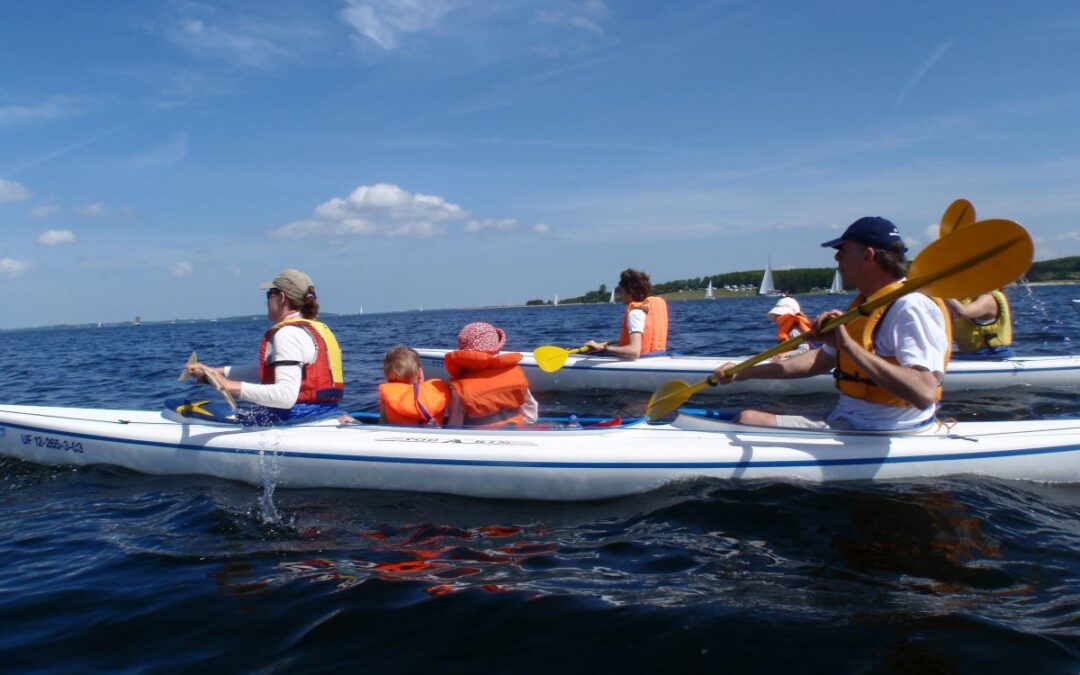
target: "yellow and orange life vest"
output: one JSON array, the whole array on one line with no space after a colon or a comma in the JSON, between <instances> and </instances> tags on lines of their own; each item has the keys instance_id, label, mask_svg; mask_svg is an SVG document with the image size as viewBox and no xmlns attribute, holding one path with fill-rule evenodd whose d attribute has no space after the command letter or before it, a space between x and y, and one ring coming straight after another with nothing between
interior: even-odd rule
<instances>
[{"instance_id":1,"label":"yellow and orange life vest","mask_svg":"<svg viewBox=\"0 0 1080 675\"><path fill-rule=\"evenodd\" d=\"M516 353L507 353L495 355L473 350L460 350L447 353L444 358L445 367L451 379L449 384L462 402L465 415L465 424L500 426L525 423L522 407L526 403L528 392L528 382L524 372L518 364L523 355Z\"/></svg>"},{"instance_id":2,"label":"yellow and orange life vest","mask_svg":"<svg viewBox=\"0 0 1080 675\"><path fill-rule=\"evenodd\" d=\"M640 302L632 302L627 305L623 317L619 345L628 345L630 341L630 334L628 328L628 317L630 312L635 309L641 309L647 315L641 340L641 355L656 352L663 352L667 350L668 321L668 312L666 302L662 297L650 296Z\"/></svg>"},{"instance_id":3,"label":"yellow and orange life vest","mask_svg":"<svg viewBox=\"0 0 1080 675\"><path fill-rule=\"evenodd\" d=\"M842 350L837 351L834 375L838 389L846 395L859 399L874 403L899 407L913 407L910 402L892 394L877 384ZM847 331L852 338L867 351L875 354L873 340L877 327L893 303L873 310L869 315L860 316L845 325ZM946 336L946 344L951 345L951 332L947 308L940 298L931 298L943 313ZM901 286L902 282L895 282L884 287L874 294L870 299L882 296ZM849 305L849 310L857 307L868 299L860 295ZM940 400L942 393L940 382L935 391L934 401ZM951 346L946 351L944 359L946 366L951 355ZM887 362L897 364L896 358L880 356Z\"/></svg>"},{"instance_id":4,"label":"yellow and orange life vest","mask_svg":"<svg viewBox=\"0 0 1080 675\"><path fill-rule=\"evenodd\" d=\"M299 364L302 369L302 378L297 403L319 403L332 404L337 403L343 398L344 384L341 351L335 336L325 324L310 319L292 318L275 324L264 334L259 354L260 380L263 384L273 384L275 380L275 364L266 364L266 355L269 344L277 331L286 326L296 326L305 330L314 340L316 347L316 360L310 364Z\"/></svg>"},{"instance_id":5,"label":"yellow and orange life vest","mask_svg":"<svg viewBox=\"0 0 1080 675\"><path fill-rule=\"evenodd\" d=\"M958 316L953 319L953 333L958 352L963 353L976 352L983 349L993 349L1011 346L1012 340L1012 330L1011 313L1008 301L1004 293L999 290L995 290L990 293L997 303L997 316L994 322L987 324L978 324L971 320ZM974 298L965 298L960 301L968 305Z\"/></svg>"},{"instance_id":6,"label":"yellow and orange life vest","mask_svg":"<svg viewBox=\"0 0 1080 675\"><path fill-rule=\"evenodd\" d=\"M437 426L442 424L451 395L450 386L439 378L416 383L387 382L379 385L380 408L389 424L417 424Z\"/></svg>"}]
</instances>

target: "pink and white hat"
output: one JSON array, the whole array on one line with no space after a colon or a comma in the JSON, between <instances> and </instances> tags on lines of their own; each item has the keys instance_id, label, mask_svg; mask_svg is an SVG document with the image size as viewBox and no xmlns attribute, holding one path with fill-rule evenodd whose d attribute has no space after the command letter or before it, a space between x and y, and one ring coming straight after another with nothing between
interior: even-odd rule
<instances>
[{"instance_id":1,"label":"pink and white hat","mask_svg":"<svg viewBox=\"0 0 1080 675\"><path fill-rule=\"evenodd\" d=\"M473 322L463 327L458 336L459 350L473 350L491 354L495 354L501 350L506 341L506 335L503 330L484 322Z\"/></svg>"}]
</instances>

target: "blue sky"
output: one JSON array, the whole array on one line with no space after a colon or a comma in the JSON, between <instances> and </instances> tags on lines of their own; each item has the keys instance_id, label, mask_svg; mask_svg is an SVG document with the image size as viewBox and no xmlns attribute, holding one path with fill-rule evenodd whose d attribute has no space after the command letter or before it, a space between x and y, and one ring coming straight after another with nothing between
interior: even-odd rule
<instances>
[{"instance_id":1,"label":"blue sky","mask_svg":"<svg viewBox=\"0 0 1080 675\"><path fill-rule=\"evenodd\" d=\"M132 319L206 318L263 311L258 285L284 267L302 268L315 278L323 310L343 312L512 304L613 285L625 266L644 268L657 281L748 269L831 265L831 256L817 245L861 215L890 217L917 251L945 208L957 196L972 200L980 217L1014 218L1033 232L1037 260L1080 254L1080 8L1076 2L828 2L345 0L318 2L42 2L0 6L0 286L6 299L0 327Z\"/></svg>"}]
</instances>

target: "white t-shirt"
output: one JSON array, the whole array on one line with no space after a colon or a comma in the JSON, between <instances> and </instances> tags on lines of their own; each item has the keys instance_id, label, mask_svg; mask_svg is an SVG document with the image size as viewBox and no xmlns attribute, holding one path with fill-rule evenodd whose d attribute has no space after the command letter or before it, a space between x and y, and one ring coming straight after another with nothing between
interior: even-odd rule
<instances>
[{"instance_id":1,"label":"white t-shirt","mask_svg":"<svg viewBox=\"0 0 1080 675\"><path fill-rule=\"evenodd\" d=\"M647 317L647 313L641 309L632 309L627 316L627 325L628 333L643 333L645 328L645 324Z\"/></svg>"},{"instance_id":2,"label":"white t-shirt","mask_svg":"<svg viewBox=\"0 0 1080 675\"><path fill-rule=\"evenodd\" d=\"M228 378L242 381L240 399L272 408L289 409L295 405L299 393L302 376L302 364L313 364L318 356L315 342L305 329L297 326L284 326L276 332L268 345L266 355L266 363L271 364L279 362L294 362L298 365L280 365L275 368L275 384L259 384L259 363L243 366L229 366L224 370Z\"/></svg>"},{"instance_id":3,"label":"white t-shirt","mask_svg":"<svg viewBox=\"0 0 1080 675\"><path fill-rule=\"evenodd\" d=\"M879 325L874 338L874 352L880 356L895 358L901 366L924 368L942 378L945 370L945 354L948 348L946 338L945 319L936 303L922 293L912 293L898 299L889 309ZM877 404L851 397L841 393L839 401L827 418L828 423L842 420L853 428L864 430L907 429L916 427L934 416L938 407L935 403L924 409ZM835 349L824 344L825 353L835 357Z\"/></svg>"}]
</instances>

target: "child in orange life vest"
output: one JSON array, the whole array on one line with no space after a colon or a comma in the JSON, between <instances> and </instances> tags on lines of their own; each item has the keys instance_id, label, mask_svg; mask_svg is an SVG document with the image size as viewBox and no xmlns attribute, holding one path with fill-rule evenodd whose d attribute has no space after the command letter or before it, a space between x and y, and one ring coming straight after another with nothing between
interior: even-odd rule
<instances>
[{"instance_id":1,"label":"child in orange life vest","mask_svg":"<svg viewBox=\"0 0 1080 675\"><path fill-rule=\"evenodd\" d=\"M799 335L810 332L812 325L807 316L802 313L799 303L793 297L783 297L767 312L767 317L775 323L777 328L776 335L779 342L784 342ZM813 346L808 342L804 342L796 347L775 357L774 360L779 361L810 350Z\"/></svg>"},{"instance_id":2,"label":"child in orange life vest","mask_svg":"<svg viewBox=\"0 0 1080 675\"><path fill-rule=\"evenodd\" d=\"M425 380L420 357L416 351L404 345L396 345L386 352L383 361L383 368L387 382L379 385L380 423L440 426L444 420L446 409L451 397L450 387L446 382L437 379Z\"/></svg>"},{"instance_id":3,"label":"child in orange life vest","mask_svg":"<svg viewBox=\"0 0 1080 675\"><path fill-rule=\"evenodd\" d=\"M448 423L455 426L464 425L501 426L531 424L537 420L539 406L529 390L526 376L518 364L522 357L519 353L498 353L507 340L504 331L484 322L474 322L465 326L458 335L459 350L447 353L445 357L445 366L450 378L452 393Z\"/></svg>"}]
</instances>

